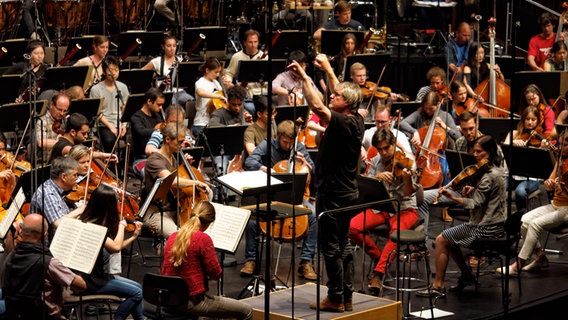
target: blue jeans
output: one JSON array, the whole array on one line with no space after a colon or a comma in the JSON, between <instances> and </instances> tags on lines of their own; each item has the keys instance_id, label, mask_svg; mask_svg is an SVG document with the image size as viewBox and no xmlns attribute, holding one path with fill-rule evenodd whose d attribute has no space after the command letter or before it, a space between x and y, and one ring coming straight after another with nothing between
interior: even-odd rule
<instances>
[{"instance_id":1,"label":"blue jeans","mask_svg":"<svg viewBox=\"0 0 568 320\"><path fill-rule=\"evenodd\" d=\"M315 255L317 242L317 220L315 208L308 200L304 200L303 203L307 208L312 210L312 213L308 215L308 223L309 221L308 233L305 240L304 240L301 252L301 260L312 262ZM245 259L248 261L254 261L256 258L256 243L255 238L257 235L257 225L256 220L249 220L245 230L245 237L246 241L245 248Z\"/></svg>"},{"instance_id":2,"label":"blue jeans","mask_svg":"<svg viewBox=\"0 0 568 320\"><path fill-rule=\"evenodd\" d=\"M528 195L535 191L539 189L540 184L539 181L533 180L524 180L519 182L515 189L515 201L517 210L523 209L527 208Z\"/></svg>"},{"instance_id":3,"label":"blue jeans","mask_svg":"<svg viewBox=\"0 0 568 320\"><path fill-rule=\"evenodd\" d=\"M189 101L193 101L195 97L193 97L183 89L178 89L180 90L176 92L174 88L172 99L170 104L173 105L180 105L185 108L185 104Z\"/></svg>"},{"instance_id":4,"label":"blue jeans","mask_svg":"<svg viewBox=\"0 0 568 320\"><path fill-rule=\"evenodd\" d=\"M243 106L246 111L253 116L253 117L256 122L256 109L254 103L252 99L245 99L243 102Z\"/></svg>"},{"instance_id":5,"label":"blue jeans","mask_svg":"<svg viewBox=\"0 0 568 320\"><path fill-rule=\"evenodd\" d=\"M142 288L140 284L132 280L123 277L115 276L115 279L111 280L98 290L97 289L96 293L115 295L126 299L121 303L116 311L114 319L117 320L121 320L126 319L129 314L131 314L135 320L144 320L143 309L143 301Z\"/></svg>"}]
</instances>

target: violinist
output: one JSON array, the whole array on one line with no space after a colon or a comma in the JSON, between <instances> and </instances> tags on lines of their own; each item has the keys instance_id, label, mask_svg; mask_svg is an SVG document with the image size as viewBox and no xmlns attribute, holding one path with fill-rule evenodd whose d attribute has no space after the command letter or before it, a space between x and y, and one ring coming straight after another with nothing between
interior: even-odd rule
<instances>
[{"instance_id":1,"label":"violinist","mask_svg":"<svg viewBox=\"0 0 568 320\"><path fill-rule=\"evenodd\" d=\"M568 130L561 135L560 139L561 150L560 161L556 162L555 167L548 178L544 183L546 189L554 192L552 203L539 207L528 212L522 216L521 235L524 240L521 248L518 254L518 259L509 266L509 275L516 275L519 271L536 272L548 267L549 263L539 239L543 232L562 225L568 221L568 193L567 188L568 176ZM536 257L531 263L527 264L534 252ZM496 272L501 273L505 273L505 268L498 268Z\"/></svg>"},{"instance_id":2,"label":"violinist","mask_svg":"<svg viewBox=\"0 0 568 320\"><path fill-rule=\"evenodd\" d=\"M483 46L480 46L475 42L469 46L469 55L463 70L463 80L466 86L468 95L469 96L481 102L485 102L482 97L474 92L474 90L479 84L481 82L489 77L490 73L490 64L485 61L485 52ZM504 75L496 63L494 69L496 72L496 76L505 81Z\"/></svg>"},{"instance_id":3,"label":"violinist","mask_svg":"<svg viewBox=\"0 0 568 320\"><path fill-rule=\"evenodd\" d=\"M417 94L416 99L417 102L421 102L426 95L428 93L432 91L437 93L439 98L445 97L447 94L447 88L445 83L446 75L445 71L441 68L436 66L429 69L425 77L429 80L429 85L424 87L420 88Z\"/></svg>"},{"instance_id":4,"label":"violinist","mask_svg":"<svg viewBox=\"0 0 568 320\"><path fill-rule=\"evenodd\" d=\"M16 177L14 173L10 168L8 164L7 160L9 156L8 152L6 149L6 140L2 137L0 137L0 184L10 181L16 182L15 181Z\"/></svg>"},{"instance_id":5,"label":"violinist","mask_svg":"<svg viewBox=\"0 0 568 320\"><path fill-rule=\"evenodd\" d=\"M278 126L277 137L269 140L263 140L246 160L244 169L249 171L260 170L268 173L273 171L272 167L282 160L289 161L292 152L296 151L296 166L304 166L310 175L314 173L314 164L303 144L295 141L295 125L293 121L289 120L284 120ZM303 244L301 254L301 262L298 271L301 277L310 280L316 280L317 276L313 267L313 260L317 243L316 216L315 208L308 198L304 197L303 204L306 208L311 209L312 213L308 215L308 224L309 222L308 234ZM245 257L247 261L240 272L244 275L252 275L256 265L256 257L255 240L257 227L255 220L249 220L245 231L246 237L246 248ZM267 158L268 148L272 149L270 163ZM295 148L293 148L295 142Z\"/></svg>"},{"instance_id":6,"label":"violinist","mask_svg":"<svg viewBox=\"0 0 568 320\"><path fill-rule=\"evenodd\" d=\"M83 58L79 59L73 66L88 66L92 67L92 71L89 80L88 84L88 88L93 88L91 87L99 82L104 80L104 76L105 72L103 68L103 62L109 50L109 40L107 36L101 35L95 35L93 38L92 48L93 50L93 54Z\"/></svg>"},{"instance_id":7,"label":"violinist","mask_svg":"<svg viewBox=\"0 0 568 320\"><path fill-rule=\"evenodd\" d=\"M70 192L75 185L78 177L78 171L79 165L77 161L68 157L58 157L52 161L50 171L50 178L40 185L33 195L30 204L30 212L37 212L45 216L50 226L50 230L53 232L60 222L62 217L76 218L84 211L84 204L74 209L69 206L64 199L66 195Z\"/></svg>"},{"instance_id":8,"label":"violinist","mask_svg":"<svg viewBox=\"0 0 568 320\"><path fill-rule=\"evenodd\" d=\"M47 162L53 146L57 143L60 132L60 127L63 120L67 115L70 104L70 98L62 92L57 92L51 99L48 110L35 124L36 139L38 148L38 161L41 163Z\"/></svg>"},{"instance_id":9,"label":"violinist","mask_svg":"<svg viewBox=\"0 0 568 320\"><path fill-rule=\"evenodd\" d=\"M179 104L183 106L189 101L195 100L194 98L182 88L175 87L176 81L176 74L174 74L174 66L178 63L182 61L182 57L176 56L176 51L178 42L175 36L168 35L164 37L162 47L163 55L154 58L141 68L144 70L153 70L155 76L155 87L160 89L165 92L174 92L172 99L171 104Z\"/></svg>"},{"instance_id":10,"label":"violinist","mask_svg":"<svg viewBox=\"0 0 568 320\"><path fill-rule=\"evenodd\" d=\"M118 80L120 70L118 60L114 57L107 57L102 64L105 75L100 82L92 87L89 96L91 98L102 98L103 103L102 112L98 119L98 126L97 130L104 152L112 152L113 148L117 139L126 135L126 124L120 122L126 100L130 93L126 85Z\"/></svg>"},{"instance_id":11,"label":"violinist","mask_svg":"<svg viewBox=\"0 0 568 320\"><path fill-rule=\"evenodd\" d=\"M475 284L475 278L470 267L466 263L460 247L469 247L476 238L496 238L504 235L504 224L506 217L506 171L501 166L502 159L499 155L497 142L491 136L484 136L476 140L472 151L478 164L476 172L470 172L470 179L465 178L461 180L463 186L455 186L458 190L453 191L446 187L440 189L440 194L469 210L470 214L469 222L446 229L435 238L436 264L436 276L430 289L416 292L418 296L437 298L445 298L446 294L445 281L445 276L450 257L454 260L461 272L457 285L450 287L448 291L461 292L466 286Z\"/></svg>"},{"instance_id":12,"label":"violinist","mask_svg":"<svg viewBox=\"0 0 568 320\"><path fill-rule=\"evenodd\" d=\"M20 86L18 92L18 100L25 101L34 100L41 90L41 81L37 81L42 79L47 69L47 66L44 62L45 54L45 44L39 40L31 40L28 44L25 50L24 57L26 61L16 63L6 70L5 74L22 74ZM37 86L35 93L31 90L33 86Z\"/></svg>"},{"instance_id":13,"label":"violinist","mask_svg":"<svg viewBox=\"0 0 568 320\"><path fill-rule=\"evenodd\" d=\"M451 114L456 124L458 124L458 117L462 112L467 110L465 103L467 99L467 90L465 84L458 80L454 80L450 85L450 92L452 105Z\"/></svg>"},{"instance_id":14,"label":"violinist","mask_svg":"<svg viewBox=\"0 0 568 320\"><path fill-rule=\"evenodd\" d=\"M542 130L542 134L546 137L552 132L554 128L554 124L555 116L554 111L551 106L547 105L546 102L547 101L542 92L538 86L534 84L528 84L523 90L523 95L524 99L521 99L520 104L519 110L521 111L528 106L532 106L537 108L540 114L540 121L538 125Z\"/></svg>"},{"instance_id":15,"label":"violinist","mask_svg":"<svg viewBox=\"0 0 568 320\"><path fill-rule=\"evenodd\" d=\"M302 80L299 74L293 70L287 69L287 70L277 75L275 79L272 82L273 94L278 94L278 106L287 105L293 106L298 105L307 105L303 98L302 89ZM288 56L286 65L289 65L291 61L297 61L305 70L307 65L306 56L301 50L294 50ZM316 91L317 89L311 77L310 82ZM322 99L323 95L318 91Z\"/></svg>"},{"instance_id":16,"label":"violinist","mask_svg":"<svg viewBox=\"0 0 568 320\"><path fill-rule=\"evenodd\" d=\"M145 151L146 145L155 129L157 125L164 122L161 111L165 101L164 95L158 88L151 88L145 93L143 106L132 115L130 119L133 145L133 156L134 158L133 167L136 167L140 163L145 161L147 157Z\"/></svg>"},{"instance_id":17,"label":"violinist","mask_svg":"<svg viewBox=\"0 0 568 320\"><path fill-rule=\"evenodd\" d=\"M195 84L195 90L196 104L195 102L196 113L191 130L194 136L197 137L201 134L203 128L209 124L210 119L210 115L208 111L208 105L211 99L220 99L225 105L227 102L227 98L222 93L222 87L217 79L222 71L222 64L215 58L208 58L203 64L199 66L199 70L203 75Z\"/></svg>"},{"instance_id":18,"label":"violinist","mask_svg":"<svg viewBox=\"0 0 568 320\"><path fill-rule=\"evenodd\" d=\"M412 172L416 167L413 161L405 157L404 153L396 148L396 137L388 128L378 128L372 137L372 144L378 150L379 156L373 159L367 175L378 179L384 182L388 189L392 198L400 201L400 209L399 213L401 230L409 230L418 220L415 192L419 187L416 183ZM366 230L371 230L380 225L386 224L390 226L389 234L397 231L397 212L384 212L368 209L351 218L349 237L356 245L363 247L364 242L365 251L374 261L378 261L374 268L372 277L368 285L372 295L378 295L382 285L382 281L388 257L392 251L396 249L396 243L389 239L381 250L373 240L366 235Z\"/></svg>"},{"instance_id":19,"label":"violinist","mask_svg":"<svg viewBox=\"0 0 568 320\"><path fill-rule=\"evenodd\" d=\"M367 69L362 63L356 62L351 65L350 70L350 78L352 82L364 89L367 82ZM379 103L379 99L374 99L371 106L370 110L367 108L369 100L375 98L371 96L365 97L359 106L358 113L363 117L365 121L373 121L374 112Z\"/></svg>"},{"instance_id":20,"label":"violinist","mask_svg":"<svg viewBox=\"0 0 568 320\"><path fill-rule=\"evenodd\" d=\"M543 67L544 71L565 71L565 63L566 57L568 53L568 47L564 41L559 40L554 43L550 51L551 57L546 60Z\"/></svg>"},{"instance_id":21,"label":"violinist","mask_svg":"<svg viewBox=\"0 0 568 320\"><path fill-rule=\"evenodd\" d=\"M455 141L462 135L455 124L451 115L445 111L441 110L440 111L436 119L431 119L439 106L440 108L440 101L435 91L431 91L425 95L418 110L414 112L400 122L400 130L404 132L410 139L411 143L415 146L421 146L422 142L417 130L423 127L429 125L431 121L435 121L437 125L447 132L447 135Z\"/></svg>"},{"instance_id":22,"label":"violinist","mask_svg":"<svg viewBox=\"0 0 568 320\"><path fill-rule=\"evenodd\" d=\"M148 158L145 168L144 183L145 191L150 192L158 178L164 179L171 173L178 169L177 155L180 150L180 147L186 138L186 128L176 122L169 123L162 129L163 141L162 145L158 151L151 154ZM206 183L196 180L192 180L179 177L175 179L172 188L173 192L169 192L167 197L163 204L164 213L162 222L162 216L157 207L151 206L144 218L144 223L156 230L167 238L178 229L177 222L177 214L176 210L178 206L176 200L177 188L181 189L194 186L210 195L211 191Z\"/></svg>"}]
</instances>

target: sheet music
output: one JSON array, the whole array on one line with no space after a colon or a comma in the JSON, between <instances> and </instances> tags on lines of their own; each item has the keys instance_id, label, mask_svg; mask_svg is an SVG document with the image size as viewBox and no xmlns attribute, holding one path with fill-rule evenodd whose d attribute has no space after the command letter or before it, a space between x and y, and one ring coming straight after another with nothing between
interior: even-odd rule
<instances>
[{"instance_id":1,"label":"sheet music","mask_svg":"<svg viewBox=\"0 0 568 320\"><path fill-rule=\"evenodd\" d=\"M205 232L212 237L215 248L233 253L236 251L241 238L250 216L251 211L216 203L212 203L216 211L216 219Z\"/></svg>"},{"instance_id":2,"label":"sheet music","mask_svg":"<svg viewBox=\"0 0 568 320\"><path fill-rule=\"evenodd\" d=\"M90 223L85 223L75 219L64 217L58 227L51 244L50 249L52 255L61 261L63 265L71 269L86 273L90 273L92 270L96 261L100 250L106 237L107 232L107 228L105 227Z\"/></svg>"},{"instance_id":3,"label":"sheet music","mask_svg":"<svg viewBox=\"0 0 568 320\"><path fill-rule=\"evenodd\" d=\"M20 188L17 193L15 197L13 198L12 202L5 215L0 223L0 238L3 239L5 238L7 233L19 212L25 201L26 200L23 188Z\"/></svg>"},{"instance_id":4,"label":"sheet music","mask_svg":"<svg viewBox=\"0 0 568 320\"><path fill-rule=\"evenodd\" d=\"M254 171L233 172L217 178L221 181L228 186L232 188L241 192L246 189L251 188L263 187L267 185L267 176L265 172L258 170ZM271 176L271 185L276 185L282 183L282 181Z\"/></svg>"}]
</instances>

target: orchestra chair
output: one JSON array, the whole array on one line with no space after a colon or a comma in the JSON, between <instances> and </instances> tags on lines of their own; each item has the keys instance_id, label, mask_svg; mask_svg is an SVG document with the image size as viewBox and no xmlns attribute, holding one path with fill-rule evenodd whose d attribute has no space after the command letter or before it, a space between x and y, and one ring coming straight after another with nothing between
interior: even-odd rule
<instances>
[{"instance_id":1,"label":"orchestra chair","mask_svg":"<svg viewBox=\"0 0 568 320\"><path fill-rule=\"evenodd\" d=\"M550 229L547 234L546 240L543 247L545 252L545 253L561 255L563 254L563 251L559 250L551 249L547 249L548 241L551 234L553 234L554 235L556 240L560 240L568 237L568 223L565 223L557 227Z\"/></svg>"},{"instance_id":2,"label":"orchestra chair","mask_svg":"<svg viewBox=\"0 0 568 320\"><path fill-rule=\"evenodd\" d=\"M198 319L194 317L182 311L187 309L189 298L189 289L184 279L178 276L168 276L152 273L148 273L144 275L143 284L144 315L150 319L160 320L165 319L173 320L192 319Z\"/></svg>"},{"instance_id":3,"label":"orchestra chair","mask_svg":"<svg viewBox=\"0 0 568 320\"><path fill-rule=\"evenodd\" d=\"M506 235L500 238L481 238L475 239L471 247L472 252L465 257L476 257L480 261L482 257L499 260L501 271L504 267L503 256L509 256L512 263L517 257L519 244L521 237L520 228L522 223L521 218L525 212L524 210L513 212L505 222L504 227ZM509 298L505 288L507 279L505 274L500 273L503 303L505 304ZM478 263L475 273L475 288L477 292L479 285L479 280L481 263ZM519 268L517 275L519 294L521 294L521 271Z\"/></svg>"},{"instance_id":4,"label":"orchestra chair","mask_svg":"<svg viewBox=\"0 0 568 320\"><path fill-rule=\"evenodd\" d=\"M68 288L63 291L63 304L65 309L70 310L69 314L71 319L74 316L75 319L83 319L84 314L84 310L83 305L86 303L94 303L104 305L108 311L109 320L113 320L112 313L113 315L113 310L111 306L112 303L116 303L118 304L122 303L123 299L115 295L105 294L74 294L71 289ZM99 308L98 306L95 308L96 312L96 319L99 319Z\"/></svg>"}]
</instances>

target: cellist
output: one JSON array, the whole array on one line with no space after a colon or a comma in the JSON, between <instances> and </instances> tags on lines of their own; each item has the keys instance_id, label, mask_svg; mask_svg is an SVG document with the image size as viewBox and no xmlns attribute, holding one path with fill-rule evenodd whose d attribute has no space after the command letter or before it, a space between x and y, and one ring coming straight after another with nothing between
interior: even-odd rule
<instances>
[{"instance_id":1,"label":"cellist","mask_svg":"<svg viewBox=\"0 0 568 320\"><path fill-rule=\"evenodd\" d=\"M162 146L155 152L149 156L145 168L144 185L146 193L150 192L158 178L165 178L171 173L177 169L179 165L176 156L180 149L180 145L185 142L186 136L186 128L176 122L172 122L167 124L162 130L163 140ZM167 197L163 204L164 213L162 222L160 211L157 207L152 205L144 216L144 223L148 225L167 238L178 229L176 208L177 208L176 196L178 187L180 189L191 187L195 187L210 196L211 191L207 184L201 181L177 177L172 185L172 192L169 192Z\"/></svg>"},{"instance_id":2,"label":"cellist","mask_svg":"<svg viewBox=\"0 0 568 320\"><path fill-rule=\"evenodd\" d=\"M485 59L485 49L477 43L472 43L469 48L469 53L467 61L463 68L463 81L466 86L468 95L469 96L482 102L484 102L482 97L474 92L479 83L488 78L490 73L490 64L484 61ZM496 72L496 76L503 80L505 80L504 76L497 64L495 64L494 69Z\"/></svg>"}]
</instances>

